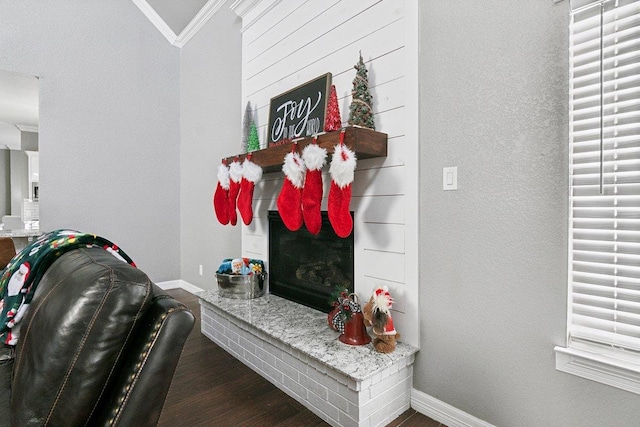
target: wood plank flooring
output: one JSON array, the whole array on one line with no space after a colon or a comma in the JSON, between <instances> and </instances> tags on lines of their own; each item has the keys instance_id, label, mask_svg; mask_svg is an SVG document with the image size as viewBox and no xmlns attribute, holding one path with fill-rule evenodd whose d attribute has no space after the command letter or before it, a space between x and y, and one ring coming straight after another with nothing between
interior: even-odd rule
<instances>
[{"instance_id":1,"label":"wood plank flooring","mask_svg":"<svg viewBox=\"0 0 640 427\"><path fill-rule=\"evenodd\" d=\"M160 427L193 426L239 427L246 426L257 427L261 426L304 427L329 426L324 421L293 399L236 359L206 337L200 331L200 309L198 298L183 289L174 289L167 292L190 308L196 317L196 324L188 338L181 357L158 424ZM414 410L410 409L388 425L394 427L446 427Z\"/></svg>"}]
</instances>

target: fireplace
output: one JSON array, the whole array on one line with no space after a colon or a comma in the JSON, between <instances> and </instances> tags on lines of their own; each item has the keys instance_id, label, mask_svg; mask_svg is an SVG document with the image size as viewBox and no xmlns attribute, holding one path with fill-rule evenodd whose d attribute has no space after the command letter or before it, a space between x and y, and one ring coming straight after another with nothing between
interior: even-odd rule
<instances>
[{"instance_id":1,"label":"fireplace","mask_svg":"<svg viewBox=\"0 0 640 427\"><path fill-rule=\"evenodd\" d=\"M353 292L354 286L354 240L353 233L346 238L339 238L333 230L326 211L322 211L322 227L320 233L315 236L308 232L304 226L298 231L292 232L285 227L277 211L268 211L269 227L269 292L287 299L324 312L329 312L331 308L329 301L331 293L339 286Z\"/></svg>"}]
</instances>

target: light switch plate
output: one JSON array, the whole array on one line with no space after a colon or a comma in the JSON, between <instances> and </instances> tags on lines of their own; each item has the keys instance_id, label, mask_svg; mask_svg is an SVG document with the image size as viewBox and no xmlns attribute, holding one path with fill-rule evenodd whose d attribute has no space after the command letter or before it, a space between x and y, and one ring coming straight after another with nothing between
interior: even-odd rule
<instances>
[{"instance_id":1,"label":"light switch plate","mask_svg":"<svg viewBox=\"0 0 640 427\"><path fill-rule=\"evenodd\" d=\"M457 190L457 167L444 167L443 170L443 190L447 191L452 190Z\"/></svg>"}]
</instances>

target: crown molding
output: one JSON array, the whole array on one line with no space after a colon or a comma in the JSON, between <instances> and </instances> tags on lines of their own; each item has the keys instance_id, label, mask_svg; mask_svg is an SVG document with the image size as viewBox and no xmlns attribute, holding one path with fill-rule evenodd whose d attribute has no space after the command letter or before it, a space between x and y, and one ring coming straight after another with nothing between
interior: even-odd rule
<instances>
[{"instance_id":1,"label":"crown molding","mask_svg":"<svg viewBox=\"0 0 640 427\"><path fill-rule=\"evenodd\" d=\"M22 132L31 132L38 133L38 126L34 126L17 124L15 126Z\"/></svg>"},{"instance_id":2,"label":"crown molding","mask_svg":"<svg viewBox=\"0 0 640 427\"><path fill-rule=\"evenodd\" d=\"M175 44L177 37L176 35L166 23L148 3L144 0L132 0L133 2L151 22L172 45L176 45Z\"/></svg>"},{"instance_id":3,"label":"crown molding","mask_svg":"<svg viewBox=\"0 0 640 427\"><path fill-rule=\"evenodd\" d=\"M281 0L235 0L230 7L242 20L242 30L243 32L257 21L268 12L281 2Z\"/></svg>"},{"instance_id":4,"label":"crown molding","mask_svg":"<svg viewBox=\"0 0 640 427\"><path fill-rule=\"evenodd\" d=\"M181 32L173 44L178 47L182 48L215 14L222 6L226 0L209 0L190 22Z\"/></svg>"},{"instance_id":5,"label":"crown molding","mask_svg":"<svg viewBox=\"0 0 640 427\"><path fill-rule=\"evenodd\" d=\"M249 11L250 11L258 4L260 0L235 0L230 7L240 18L244 18Z\"/></svg>"},{"instance_id":6,"label":"crown molding","mask_svg":"<svg viewBox=\"0 0 640 427\"><path fill-rule=\"evenodd\" d=\"M133 2L170 43L178 48L182 48L205 24L221 7L227 0L209 0L189 23L181 32L179 35L176 35L173 30L169 27L159 14L150 6L146 0L132 0Z\"/></svg>"}]
</instances>

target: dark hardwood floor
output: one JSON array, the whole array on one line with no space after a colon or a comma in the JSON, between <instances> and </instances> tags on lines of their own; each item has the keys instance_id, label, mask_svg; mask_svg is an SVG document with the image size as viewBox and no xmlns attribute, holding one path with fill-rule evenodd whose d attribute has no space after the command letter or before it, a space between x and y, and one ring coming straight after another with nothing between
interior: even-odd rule
<instances>
[{"instance_id":1,"label":"dark hardwood floor","mask_svg":"<svg viewBox=\"0 0 640 427\"><path fill-rule=\"evenodd\" d=\"M166 291L189 307L196 317L196 323L187 341L180 360L159 421L160 427L197 426L235 427L240 426L298 426L311 427L329 425L313 413L223 350L200 332L200 310L198 298L181 288ZM410 409L388 425L395 427L436 427L444 425Z\"/></svg>"}]
</instances>

